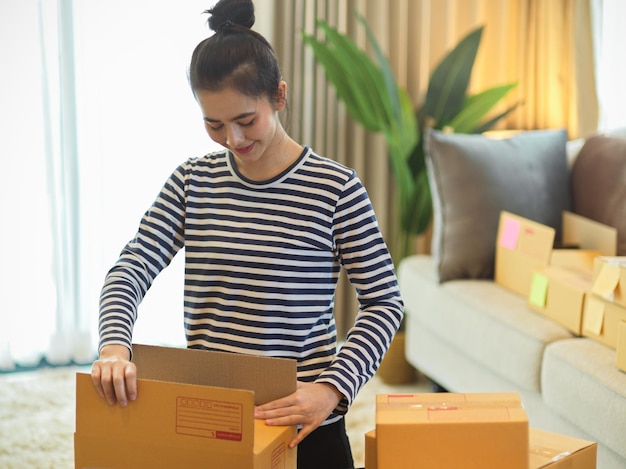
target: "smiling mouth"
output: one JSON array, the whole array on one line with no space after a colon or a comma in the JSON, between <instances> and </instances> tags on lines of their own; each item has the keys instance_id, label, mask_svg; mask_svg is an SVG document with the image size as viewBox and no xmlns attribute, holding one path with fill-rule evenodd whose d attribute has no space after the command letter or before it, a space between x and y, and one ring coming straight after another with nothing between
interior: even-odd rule
<instances>
[{"instance_id":1,"label":"smiling mouth","mask_svg":"<svg viewBox=\"0 0 626 469\"><path fill-rule=\"evenodd\" d=\"M241 148L237 148L234 150L238 153L243 154L249 153L252 149L254 145L255 144L250 144L249 146Z\"/></svg>"}]
</instances>

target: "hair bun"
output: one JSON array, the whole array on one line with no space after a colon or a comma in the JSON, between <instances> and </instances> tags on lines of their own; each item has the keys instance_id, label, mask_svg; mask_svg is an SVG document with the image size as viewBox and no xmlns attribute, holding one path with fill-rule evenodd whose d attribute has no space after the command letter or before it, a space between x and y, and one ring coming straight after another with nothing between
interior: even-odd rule
<instances>
[{"instance_id":1,"label":"hair bun","mask_svg":"<svg viewBox=\"0 0 626 469\"><path fill-rule=\"evenodd\" d=\"M208 21L210 29L216 32L238 25L247 28L251 28L255 23L254 6L252 0L221 0L205 13L212 15Z\"/></svg>"}]
</instances>

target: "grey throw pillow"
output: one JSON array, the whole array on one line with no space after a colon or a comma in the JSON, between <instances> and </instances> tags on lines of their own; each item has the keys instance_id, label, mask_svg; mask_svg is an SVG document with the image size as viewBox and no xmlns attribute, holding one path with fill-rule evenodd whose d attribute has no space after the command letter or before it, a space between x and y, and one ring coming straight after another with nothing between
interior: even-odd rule
<instances>
[{"instance_id":1,"label":"grey throw pillow","mask_svg":"<svg viewBox=\"0 0 626 469\"><path fill-rule=\"evenodd\" d=\"M572 170L572 188L573 208L576 213L604 224L615 227L618 233L617 255L626 257L626 138L615 138L604 136L594 136L587 139L574 163Z\"/></svg>"},{"instance_id":2,"label":"grey throw pillow","mask_svg":"<svg viewBox=\"0 0 626 469\"><path fill-rule=\"evenodd\" d=\"M432 130L426 133L426 162L433 201L434 223L432 251L438 270L440 282L464 278L493 278L496 240L499 216L502 209L556 229L556 239L560 239L562 210L570 210L570 192L566 153L567 136L565 130L528 131L515 134L510 138L496 139L474 134L449 134Z\"/></svg>"}]
</instances>

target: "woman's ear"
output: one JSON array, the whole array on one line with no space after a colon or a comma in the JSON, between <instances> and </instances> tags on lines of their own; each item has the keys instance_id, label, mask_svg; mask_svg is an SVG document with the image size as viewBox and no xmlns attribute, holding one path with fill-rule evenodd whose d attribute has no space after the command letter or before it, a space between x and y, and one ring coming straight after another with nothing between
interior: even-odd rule
<instances>
[{"instance_id":1,"label":"woman's ear","mask_svg":"<svg viewBox=\"0 0 626 469\"><path fill-rule=\"evenodd\" d=\"M280 111L286 107L287 99L287 85L285 81L281 80L279 84L276 96L275 102L276 110Z\"/></svg>"}]
</instances>

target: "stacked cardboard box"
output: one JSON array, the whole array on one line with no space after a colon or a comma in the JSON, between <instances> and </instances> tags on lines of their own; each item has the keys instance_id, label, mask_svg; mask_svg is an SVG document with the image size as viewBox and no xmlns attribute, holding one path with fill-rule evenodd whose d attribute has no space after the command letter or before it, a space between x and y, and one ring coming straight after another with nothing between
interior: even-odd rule
<instances>
[{"instance_id":1,"label":"stacked cardboard box","mask_svg":"<svg viewBox=\"0 0 626 469\"><path fill-rule=\"evenodd\" d=\"M626 320L626 257L600 256L595 259L593 273L591 294L585 303L583 322L583 335L594 339L616 349L616 362L618 367L626 372L626 364L624 359L626 344L626 335L623 324Z\"/></svg>"},{"instance_id":2,"label":"stacked cardboard box","mask_svg":"<svg viewBox=\"0 0 626 469\"><path fill-rule=\"evenodd\" d=\"M583 334L583 312L586 298L590 293L592 285L592 274L595 260L598 256L615 254L618 233L615 229L569 212L563 212L563 233L562 246L576 246L576 249L552 249L549 265L536 269L533 275L528 301L530 308L562 325L578 336Z\"/></svg>"},{"instance_id":3,"label":"stacked cardboard box","mask_svg":"<svg viewBox=\"0 0 626 469\"><path fill-rule=\"evenodd\" d=\"M287 448L297 430L291 426L269 426L253 418L254 406L289 394L296 390L296 366L294 361L225 353L135 345L133 349L133 358L138 370L138 397L125 408L110 405L98 395L88 374L78 373L76 381L76 430L74 439L76 468L99 467L134 468L213 467L252 469L296 468L296 450Z\"/></svg>"},{"instance_id":4,"label":"stacked cardboard box","mask_svg":"<svg viewBox=\"0 0 626 469\"><path fill-rule=\"evenodd\" d=\"M421 469L495 468L502 469L516 468L531 469L595 469L596 463L597 443L529 428L525 414L520 404L519 395L514 393L472 394L439 394L377 395L376 428L365 434L365 469L391 469L417 467Z\"/></svg>"},{"instance_id":5,"label":"stacked cardboard box","mask_svg":"<svg viewBox=\"0 0 626 469\"><path fill-rule=\"evenodd\" d=\"M586 298L591 290L594 261L599 256L614 255L617 243L617 231L613 228L569 212L563 212L563 234L558 243L554 242L554 229L508 212L503 211L500 216L496 249L495 282L506 288L527 298L529 307L535 311L559 323L577 335L583 335L583 312ZM554 248L555 244L562 248Z\"/></svg>"},{"instance_id":6,"label":"stacked cardboard box","mask_svg":"<svg viewBox=\"0 0 626 469\"><path fill-rule=\"evenodd\" d=\"M563 238L556 244L561 248L555 248L553 229L503 210L500 216L496 248L495 282L506 288L527 298L529 307L535 311L562 325L576 335L589 337L617 350L616 361L618 369L626 371L626 332L620 332L626 319L626 257L615 257L617 246L617 229L569 212L563 212Z\"/></svg>"}]
</instances>

